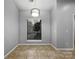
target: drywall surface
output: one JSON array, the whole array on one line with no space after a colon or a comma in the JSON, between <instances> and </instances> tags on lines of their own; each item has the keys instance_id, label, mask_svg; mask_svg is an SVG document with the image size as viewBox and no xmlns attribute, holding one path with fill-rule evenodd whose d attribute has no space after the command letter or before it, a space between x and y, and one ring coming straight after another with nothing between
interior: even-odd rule
<instances>
[{"instance_id":1,"label":"drywall surface","mask_svg":"<svg viewBox=\"0 0 79 59\"><path fill-rule=\"evenodd\" d=\"M53 44L58 48L73 48L74 44L74 4L67 4L65 5L64 5L55 9L56 10L52 10L52 44Z\"/></svg>"},{"instance_id":2,"label":"drywall surface","mask_svg":"<svg viewBox=\"0 0 79 59\"><path fill-rule=\"evenodd\" d=\"M42 39L41 41L37 40L39 41L28 41L27 38L27 19L33 18L31 16L31 11L29 10L25 10L27 11L20 11L20 38L19 43L38 43L36 44L43 43L47 43L51 42L50 39L51 41L50 36L50 14L48 10L44 11L46 10L41 11L40 15L41 16L35 19L41 19L42 21L42 25L41 23L42 30L41 28L42 32L41 34L42 36L41 40Z\"/></svg>"},{"instance_id":3,"label":"drywall surface","mask_svg":"<svg viewBox=\"0 0 79 59\"><path fill-rule=\"evenodd\" d=\"M4 0L4 9L5 7L4 11L5 15L4 13L4 55L6 55L11 49L15 47L18 41L18 10L15 5L13 0Z\"/></svg>"},{"instance_id":4,"label":"drywall surface","mask_svg":"<svg viewBox=\"0 0 79 59\"><path fill-rule=\"evenodd\" d=\"M53 44L56 48L57 42L57 21L55 13L57 13L55 11L57 10L53 9L50 11L51 16L51 20L50 25L51 23L50 27L51 25L50 29L51 27L51 34L50 32L51 36L51 40L52 46Z\"/></svg>"}]
</instances>

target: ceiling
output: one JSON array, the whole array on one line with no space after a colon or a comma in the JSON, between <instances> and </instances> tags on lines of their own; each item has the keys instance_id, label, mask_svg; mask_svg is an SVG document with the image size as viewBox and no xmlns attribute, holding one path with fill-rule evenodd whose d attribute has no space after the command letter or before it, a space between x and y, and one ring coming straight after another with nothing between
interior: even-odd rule
<instances>
[{"instance_id":1,"label":"ceiling","mask_svg":"<svg viewBox=\"0 0 79 59\"><path fill-rule=\"evenodd\" d=\"M56 7L56 4L58 4L57 7L60 3L61 5L67 3L71 3L75 1L76 0L14 0L17 6L20 10L28 10L33 8L37 8L41 10L49 10L54 7ZM32 3L32 1L33 1L33 2Z\"/></svg>"},{"instance_id":2,"label":"ceiling","mask_svg":"<svg viewBox=\"0 0 79 59\"><path fill-rule=\"evenodd\" d=\"M56 5L56 0L33 0L33 2L30 0L15 0L15 2L18 8L24 10L35 8L43 9L44 10L48 10L52 8Z\"/></svg>"},{"instance_id":3,"label":"ceiling","mask_svg":"<svg viewBox=\"0 0 79 59\"><path fill-rule=\"evenodd\" d=\"M66 7L64 6L73 5L75 6L75 0L57 0L57 8Z\"/></svg>"},{"instance_id":4,"label":"ceiling","mask_svg":"<svg viewBox=\"0 0 79 59\"><path fill-rule=\"evenodd\" d=\"M57 0L57 3L71 3L75 2L75 0Z\"/></svg>"}]
</instances>

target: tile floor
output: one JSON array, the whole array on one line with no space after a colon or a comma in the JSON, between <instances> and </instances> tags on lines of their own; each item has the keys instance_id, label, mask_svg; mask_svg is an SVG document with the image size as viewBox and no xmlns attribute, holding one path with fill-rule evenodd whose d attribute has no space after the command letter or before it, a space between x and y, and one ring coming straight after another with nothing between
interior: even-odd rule
<instances>
[{"instance_id":1,"label":"tile floor","mask_svg":"<svg viewBox=\"0 0 79 59\"><path fill-rule=\"evenodd\" d=\"M8 55L5 59L75 59L74 56L75 56L74 51L66 52L57 51L49 45L19 45L12 53Z\"/></svg>"}]
</instances>

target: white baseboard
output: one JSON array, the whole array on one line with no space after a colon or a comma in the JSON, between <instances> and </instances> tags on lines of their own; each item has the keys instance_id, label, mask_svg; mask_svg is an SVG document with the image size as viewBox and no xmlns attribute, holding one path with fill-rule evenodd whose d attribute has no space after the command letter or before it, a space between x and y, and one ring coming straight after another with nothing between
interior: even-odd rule
<instances>
[{"instance_id":1,"label":"white baseboard","mask_svg":"<svg viewBox=\"0 0 79 59\"><path fill-rule=\"evenodd\" d=\"M20 45L50 45L50 43L42 43L34 44L36 43L32 44L18 44L6 54L4 57L5 58L14 50L15 50L16 47Z\"/></svg>"},{"instance_id":2,"label":"white baseboard","mask_svg":"<svg viewBox=\"0 0 79 59\"><path fill-rule=\"evenodd\" d=\"M56 51L57 49L53 44L50 44Z\"/></svg>"},{"instance_id":3,"label":"white baseboard","mask_svg":"<svg viewBox=\"0 0 79 59\"><path fill-rule=\"evenodd\" d=\"M14 49L18 46L17 45L7 53L4 57L5 58L14 50L16 50Z\"/></svg>"},{"instance_id":4,"label":"white baseboard","mask_svg":"<svg viewBox=\"0 0 79 59\"><path fill-rule=\"evenodd\" d=\"M75 49L73 48L58 48L53 45L54 44L49 44L56 50L60 50L59 51L61 50L66 51L70 51L71 49L71 51Z\"/></svg>"},{"instance_id":5,"label":"white baseboard","mask_svg":"<svg viewBox=\"0 0 79 59\"><path fill-rule=\"evenodd\" d=\"M50 45L56 50L66 50L66 51L70 50L74 50L74 48L58 48L53 45L54 44L48 43L41 43L35 44L36 43L32 44L18 44L11 50L3 57L5 58L14 50L15 50L16 47L20 45Z\"/></svg>"},{"instance_id":6,"label":"white baseboard","mask_svg":"<svg viewBox=\"0 0 79 59\"><path fill-rule=\"evenodd\" d=\"M57 50L63 50L70 51L75 49L73 48L57 48Z\"/></svg>"},{"instance_id":7,"label":"white baseboard","mask_svg":"<svg viewBox=\"0 0 79 59\"><path fill-rule=\"evenodd\" d=\"M17 44L20 45L50 45L50 43L35 43L27 44L29 43L25 44Z\"/></svg>"},{"instance_id":8,"label":"white baseboard","mask_svg":"<svg viewBox=\"0 0 79 59\"><path fill-rule=\"evenodd\" d=\"M39 44L33 43L34 44L30 43L32 44L17 44L20 45L50 45L56 50L66 50L66 51L70 50L74 50L74 48L58 48L53 45L54 44L48 43L37 43Z\"/></svg>"}]
</instances>

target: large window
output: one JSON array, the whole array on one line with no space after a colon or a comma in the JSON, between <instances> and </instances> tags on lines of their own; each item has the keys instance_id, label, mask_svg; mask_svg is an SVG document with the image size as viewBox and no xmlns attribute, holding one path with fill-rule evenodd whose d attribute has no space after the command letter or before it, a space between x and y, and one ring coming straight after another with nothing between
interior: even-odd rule
<instances>
[{"instance_id":1,"label":"large window","mask_svg":"<svg viewBox=\"0 0 79 59\"><path fill-rule=\"evenodd\" d=\"M41 40L41 20L39 19L28 19L27 22L27 40Z\"/></svg>"}]
</instances>

